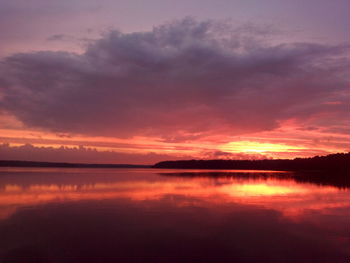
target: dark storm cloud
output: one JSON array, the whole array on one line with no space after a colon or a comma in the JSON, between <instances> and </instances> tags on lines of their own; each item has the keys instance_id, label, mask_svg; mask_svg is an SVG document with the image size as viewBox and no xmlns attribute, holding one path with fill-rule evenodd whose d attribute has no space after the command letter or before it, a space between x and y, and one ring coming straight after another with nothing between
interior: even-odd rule
<instances>
[{"instance_id":1,"label":"dark storm cloud","mask_svg":"<svg viewBox=\"0 0 350 263\"><path fill-rule=\"evenodd\" d=\"M320 117L324 113L342 118L349 112L348 89L348 71L349 61L345 58L346 46L331 46L309 43L281 44L270 44L263 39L269 32L252 26L235 28L226 24L209 21L199 23L190 18L156 27L151 31L125 34L117 31L111 31L100 39L91 43L82 55L65 52L41 52L16 54L2 60L0 76L1 94L0 109L15 116L29 127L36 127L58 132L114 136L153 135L167 137L178 136L178 132L189 134L219 132L235 134L268 130L278 127L279 121L291 118L306 120L318 117L327 123L327 117ZM327 105L328 101L342 100L340 105Z\"/></svg>"}]
</instances>

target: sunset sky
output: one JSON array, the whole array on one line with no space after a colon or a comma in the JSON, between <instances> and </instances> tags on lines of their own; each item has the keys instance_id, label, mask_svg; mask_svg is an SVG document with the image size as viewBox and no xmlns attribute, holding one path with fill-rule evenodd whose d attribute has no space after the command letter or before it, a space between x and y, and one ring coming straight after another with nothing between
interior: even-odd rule
<instances>
[{"instance_id":1,"label":"sunset sky","mask_svg":"<svg viewBox=\"0 0 350 263\"><path fill-rule=\"evenodd\" d=\"M126 0L64 0L58 1L36 0L0 0L0 159L102 163L115 163L148 164L171 159L247 159L304 157L350 151L350 37L349 0L150 0L146 1Z\"/></svg>"}]
</instances>

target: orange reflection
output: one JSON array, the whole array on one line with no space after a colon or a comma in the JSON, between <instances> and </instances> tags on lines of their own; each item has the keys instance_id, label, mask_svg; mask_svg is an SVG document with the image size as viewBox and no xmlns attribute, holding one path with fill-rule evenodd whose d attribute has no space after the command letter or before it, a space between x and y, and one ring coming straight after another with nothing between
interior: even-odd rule
<instances>
[{"instance_id":1,"label":"orange reflection","mask_svg":"<svg viewBox=\"0 0 350 263\"><path fill-rule=\"evenodd\" d=\"M301 188L291 188L286 186L270 185L262 183L256 183L258 184L246 185L248 184L240 185L231 185L222 189L225 191L230 195L237 196L265 196L284 195L296 193L304 193L308 190Z\"/></svg>"},{"instance_id":2,"label":"orange reflection","mask_svg":"<svg viewBox=\"0 0 350 263\"><path fill-rule=\"evenodd\" d=\"M262 206L266 208L278 210L288 217L295 218L301 217L305 211L316 210L320 212L330 208L350 206L350 192L333 187L323 187L311 184L301 184L289 179L282 179L271 178L267 179L231 178L209 178L205 177L189 178L159 176L152 173L152 179L145 178L141 175L131 180L121 181L88 183L84 184L71 183L57 184L45 184L33 183L28 185L12 184L5 184L0 189L0 218L5 218L11 215L18 209L25 206L34 206L54 202L65 202L85 200L102 200L124 198L135 201L154 200L160 200L167 196L173 196L175 204L182 206L191 206L194 202L186 201L177 201L176 196L184 196L196 200L200 200L207 204L228 204L235 203ZM84 173L80 179L84 180Z\"/></svg>"}]
</instances>

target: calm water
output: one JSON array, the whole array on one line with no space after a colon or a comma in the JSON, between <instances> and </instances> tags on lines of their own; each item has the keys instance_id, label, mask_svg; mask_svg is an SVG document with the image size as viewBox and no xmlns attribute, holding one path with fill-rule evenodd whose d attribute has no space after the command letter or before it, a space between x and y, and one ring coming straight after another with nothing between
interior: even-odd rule
<instances>
[{"instance_id":1,"label":"calm water","mask_svg":"<svg viewBox=\"0 0 350 263\"><path fill-rule=\"evenodd\" d=\"M10 168L0 170L0 262L186 262L350 262L350 189L296 182L286 173L249 173L245 172L223 173L221 177L208 177L208 171L162 170L144 169L45 169Z\"/></svg>"}]
</instances>

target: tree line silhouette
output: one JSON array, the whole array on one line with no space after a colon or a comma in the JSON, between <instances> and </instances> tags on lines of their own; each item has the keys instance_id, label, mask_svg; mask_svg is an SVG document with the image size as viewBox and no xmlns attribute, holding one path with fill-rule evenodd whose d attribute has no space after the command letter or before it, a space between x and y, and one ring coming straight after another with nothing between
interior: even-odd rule
<instances>
[{"instance_id":1,"label":"tree line silhouette","mask_svg":"<svg viewBox=\"0 0 350 263\"><path fill-rule=\"evenodd\" d=\"M350 172L350 152L348 153L340 153L323 156L317 156L309 158L281 159L248 160L189 160L167 161L160 162L154 165L153 168L191 169L233 169L256 170L271 170L294 171L327 171Z\"/></svg>"}]
</instances>

